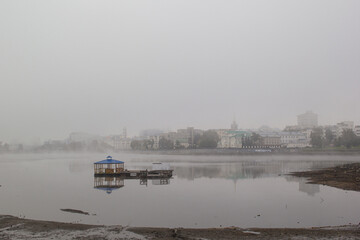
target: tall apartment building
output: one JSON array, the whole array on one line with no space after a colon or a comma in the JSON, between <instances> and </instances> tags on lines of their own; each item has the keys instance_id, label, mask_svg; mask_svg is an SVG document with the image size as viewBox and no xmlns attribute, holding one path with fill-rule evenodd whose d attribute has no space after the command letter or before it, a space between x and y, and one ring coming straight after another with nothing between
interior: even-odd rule
<instances>
[{"instance_id":1,"label":"tall apartment building","mask_svg":"<svg viewBox=\"0 0 360 240\"><path fill-rule=\"evenodd\" d=\"M307 111L306 113L298 115L297 118L298 126L304 128L313 128L318 126L318 115L314 113L311 111Z\"/></svg>"}]
</instances>

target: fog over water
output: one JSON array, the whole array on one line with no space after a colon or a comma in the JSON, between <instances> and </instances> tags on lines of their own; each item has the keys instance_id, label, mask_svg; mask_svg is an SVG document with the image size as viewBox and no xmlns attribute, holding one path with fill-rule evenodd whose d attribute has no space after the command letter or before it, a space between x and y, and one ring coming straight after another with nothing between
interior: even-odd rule
<instances>
[{"instance_id":1,"label":"fog over water","mask_svg":"<svg viewBox=\"0 0 360 240\"><path fill-rule=\"evenodd\" d=\"M283 156L170 156L123 154L115 154L114 158L123 160L127 169L151 169L153 162L164 162L169 164L174 171L174 177L166 181L161 181L157 179L144 182L139 179L125 179L119 180L121 187L115 188L95 188L98 180L93 174L93 162L103 158L103 154L44 154L18 155L0 155L0 213L33 219L95 224L168 227L193 227L198 228L227 226L250 227L307 227L352 224L358 224L360 211L358 204L360 200L360 192L346 191L330 187L311 184L307 184L305 179L290 176L286 174L294 171L316 169L334 166L341 163L360 162L357 156L300 156L295 157ZM59 209L70 209L87 211L91 215L86 215L64 212ZM109 182L116 180L108 177Z\"/></svg>"},{"instance_id":2,"label":"fog over water","mask_svg":"<svg viewBox=\"0 0 360 240\"><path fill-rule=\"evenodd\" d=\"M125 126L131 136L146 128L175 129L190 126L203 129L214 128L228 128L235 113L240 128L256 128L264 124L280 128L296 123L296 115L311 110L319 114L319 124L333 124L340 121L350 120L360 124L360 113L355 106L360 100L360 2L356 0L337 1L333 0L305 1L282 0L234 1L203 0L195 1L124 1L70 0L58 1L50 0L24 1L2 0L0 4L0 141L16 142L66 138L70 132L79 131L101 134L117 134Z\"/></svg>"}]
</instances>

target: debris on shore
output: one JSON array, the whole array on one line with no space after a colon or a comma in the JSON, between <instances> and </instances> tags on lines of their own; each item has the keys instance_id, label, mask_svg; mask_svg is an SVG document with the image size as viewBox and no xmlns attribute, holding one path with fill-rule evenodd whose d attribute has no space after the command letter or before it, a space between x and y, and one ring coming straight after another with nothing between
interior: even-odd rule
<instances>
[{"instance_id":1,"label":"debris on shore","mask_svg":"<svg viewBox=\"0 0 360 240\"><path fill-rule=\"evenodd\" d=\"M88 214L90 213L86 212L80 210L72 209L60 209L61 211L73 213L81 214L86 215L90 215Z\"/></svg>"},{"instance_id":2,"label":"debris on shore","mask_svg":"<svg viewBox=\"0 0 360 240\"><path fill-rule=\"evenodd\" d=\"M175 239L191 240L196 239L219 240L225 240L246 239L250 240L254 239L259 240L277 239L275 240L302 239L321 239L325 240L330 239L358 239L360 231L358 227L354 225L347 226L330 227L298 228L252 228L246 229L235 227L199 229L179 228L171 229L173 228L161 228L139 227L130 228L127 230L146 237L146 239L163 239L170 240Z\"/></svg>"},{"instance_id":3,"label":"debris on shore","mask_svg":"<svg viewBox=\"0 0 360 240\"><path fill-rule=\"evenodd\" d=\"M91 225L45 221L25 219L7 215L0 215L0 239L80 239L87 240L100 239L104 240L119 239L146 240L159 239L175 240L178 239L188 240L199 239L218 240L251 239L262 240L275 239L279 240L296 239L359 239L360 229L357 225L352 225L333 227L299 228L248 228L246 229L235 227L199 229L183 228L162 228L140 227L107 226Z\"/></svg>"},{"instance_id":4,"label":"debris on shore","mask_svg":"<svg viewBox=\"0 0 360 240\"><path fill-rule=\"evenodd\" d=\"M312 171L294 172L289 175L300 177L304 177L309 179L309 184L320 184L338 188L340 189L347 190L360 191L360 163L352 163L325 169Z\"/></svg>"}]
</instances>

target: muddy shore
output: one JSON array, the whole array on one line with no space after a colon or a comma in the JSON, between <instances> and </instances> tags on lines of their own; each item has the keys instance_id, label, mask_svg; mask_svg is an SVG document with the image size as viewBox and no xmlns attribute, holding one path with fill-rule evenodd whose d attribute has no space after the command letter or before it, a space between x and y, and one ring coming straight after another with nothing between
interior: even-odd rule
<instances>
[{"instance_id":1,"label":"muddy shore","mask_svg":"<svg viewBox=\"0 0 360 240\"><path fill-rule=\"evenodd\" d=\"M330 168L313 171L296 172L289 174L294 176L308 178L308 184L320 184L338 188L345 190L360 191L360 163L352 163Z\"/></svg>"},{"instance_id":2,"label":"muddy shore","mask_svg":"<svg viewBox=\"0 0 360 240\"><path fill-rule=\"evenodd\" d=\"M187 240L202 239L211 239L216 240L225 239L320 239L360 239L360 227L353 225L333 227L294 229L287 228L279 229L273 229L253 228L245 229L233 227L227 228L194 229L178 228L153 228L133 227L131 228L119 226L101 226L43 221L24 219L6 215L0 216L0 238L5 240L10 239L75 239L89 240L100 239L169 239L183 239Z\"/></svg>"}]
</instances>

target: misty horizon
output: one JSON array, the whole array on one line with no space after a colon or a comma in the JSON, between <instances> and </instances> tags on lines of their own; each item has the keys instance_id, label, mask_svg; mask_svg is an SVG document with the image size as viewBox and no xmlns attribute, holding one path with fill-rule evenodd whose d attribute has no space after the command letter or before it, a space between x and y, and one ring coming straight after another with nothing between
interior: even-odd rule
<instances>
[{"instance_id":1,"label":"misty horizon","mask_svg":"<svg viewBox=\"0 0 360 240\"><path fill-rule=\"evenodd\" d=\"M234 116L241 129L254 129L264 125L281 129L288 125L296 125L296 116L310 109L319 115L319 125L329 125L348 120L360 125L360 113L355 106L360 100L360 20L360 1L233 1L204 1L190 2L174 1L128 2L106 1L44 1L1 1L0 6L0 78L1 83L0 94L1 118L0 141L11 142L29 142L48 139L64 139L72 132L85 132L102 135L120 134L125 126L130 136L136 135L143 129L173 130L190 126L202 129L229 128Z\"/></svg>"}]
</instances>

